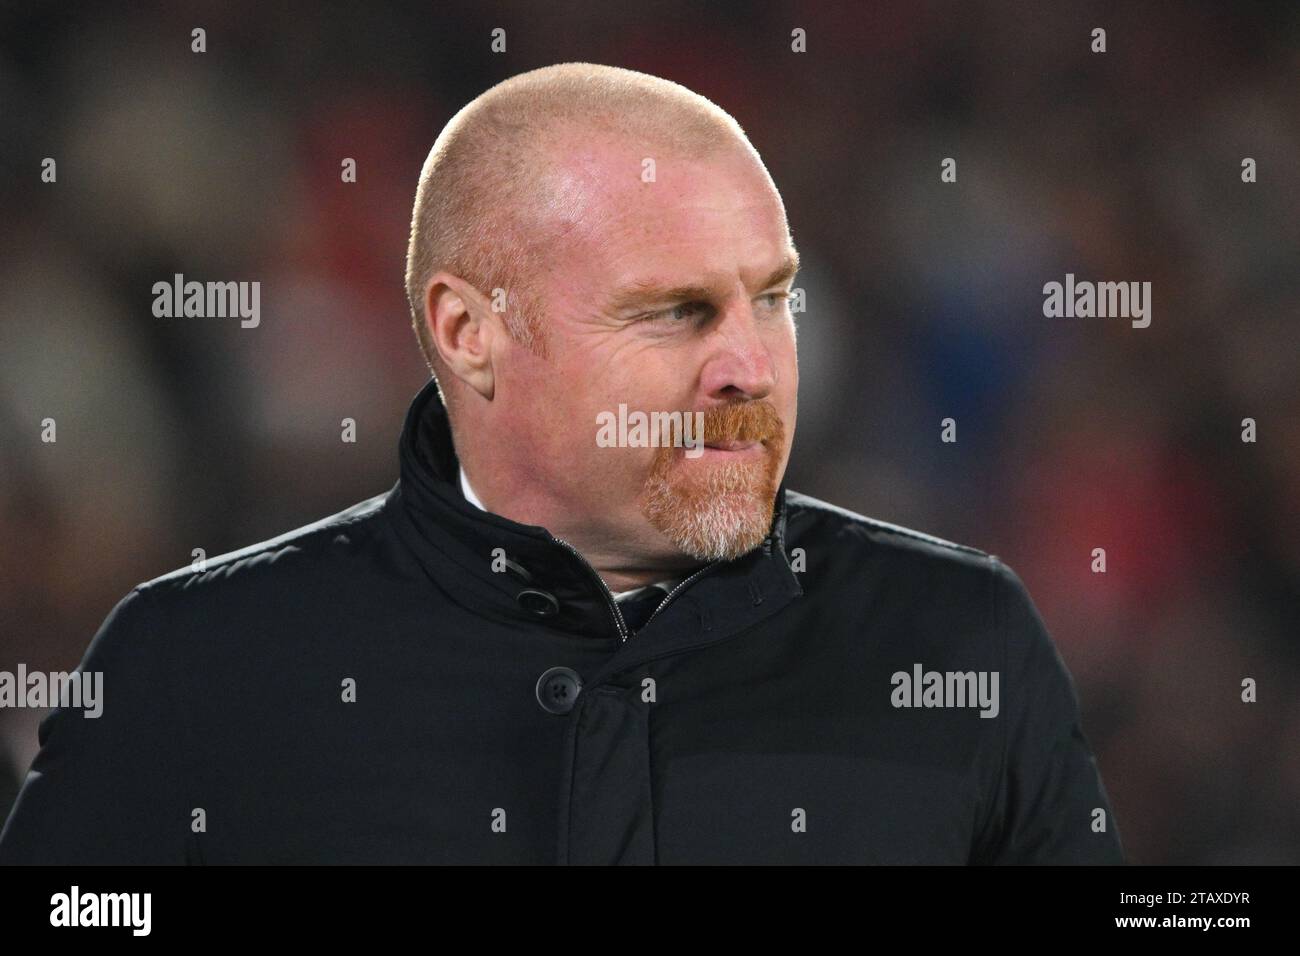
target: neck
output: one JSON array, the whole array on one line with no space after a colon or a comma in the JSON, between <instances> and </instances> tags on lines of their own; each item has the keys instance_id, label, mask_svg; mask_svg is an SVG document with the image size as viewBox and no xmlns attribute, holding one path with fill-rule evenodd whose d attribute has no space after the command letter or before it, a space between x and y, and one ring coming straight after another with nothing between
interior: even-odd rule
<instances>
[{"instance_id":1,"label":"neck","mask_svg":"<svg viewBox=\"0 0 1300 956\"><path fill-rule=\"evenodd\" d=\"M611 591L618 592L634 589L691 571L703 563L680 552L664 552L664 543L656 541L638 541L636 536L605 534L587 523L575 524L551 513L535 501L529 502L526 495L503 495L504 489L483 490L481 482L471 477L469 468L462 463L468 488L464 488L467 500L487 510L518 523L545 527L557 538L572 546L593 568Z\"/></svg>"},{"instance_id":2,"label":"neck","mask_svg":"<svg viewBox=\"0 0 1300 956\"><path fill-rule=\"evenodd\" d=\"M675 561L651 565L643 562L639 564L627 562L626 555L604 554L598 549L590 546L585 549L581 543L557 534L563 540L568 541L594 568L610 590L614 592L628 591L661 581L666 578L683 576L703 564L697 560L683 554Z\"/></svg>"}]
</instances>

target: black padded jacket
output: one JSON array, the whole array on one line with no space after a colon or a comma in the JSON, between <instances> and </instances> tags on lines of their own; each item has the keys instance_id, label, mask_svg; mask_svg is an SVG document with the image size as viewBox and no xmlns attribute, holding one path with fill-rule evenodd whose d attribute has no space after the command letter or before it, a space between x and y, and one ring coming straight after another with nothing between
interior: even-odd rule
<instances>
[{"instance_id":1,"label":"black padded jacket","mask_svg":"<svg viewBox=\"0 0 1300 956\"><path fill-rule=\"evenodd\" d=\"M479 510L463 498L445 412L432 380L413 401L400 439L400 476L393 489L304 528L138 585L115 606L89 645L80 669L103 673L103 715L56 708L40 723L40 748L0 838L0 863L262 864L327 863L698 864L703 863L1123 863L1118 828L1081 722L1075 686L1020 578L995 556L848 511L781 486L766 542L740 559L707 565L678 584L641 630L631 634L603 581L576 551L544 530Z\"/></svg>"}]
</instances>

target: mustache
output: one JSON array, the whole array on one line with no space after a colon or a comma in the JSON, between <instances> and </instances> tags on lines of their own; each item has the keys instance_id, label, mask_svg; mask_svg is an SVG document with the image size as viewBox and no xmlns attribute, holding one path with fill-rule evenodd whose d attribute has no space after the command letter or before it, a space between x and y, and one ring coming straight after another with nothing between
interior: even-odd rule
<instances>
[{"instance_id":1,"label":"mustache","mask_svg":"<svg viewBox=\"0 0 1300 956\"><path fill-rule=\"evenodd\" d=\"M783 443L785 431L784 424L775 406L769 401L760 399L728 404L704 410L704 444L723 441L760 441L766 444L779 446Z\"/></svg>"},{"instance_id":2,"label":"mustache","mask_svg":"<svg viewBox=\"0 0 1300 956\"><path fill-rule=\"evenodd\" d=\"M762 443L765 466L771 486L775 488L774 475L786 445L786 429L776 406L766 399L736 402L703 410L702 440L696 435L697 448L716 442L741 441L757 441ZM670 442L663 442L656 451L650 469L650 482L664 483L676 467L676 450ZM729 467L735 469L750 470L749 466L737 463Z\"/></svg>"}]
</instances>

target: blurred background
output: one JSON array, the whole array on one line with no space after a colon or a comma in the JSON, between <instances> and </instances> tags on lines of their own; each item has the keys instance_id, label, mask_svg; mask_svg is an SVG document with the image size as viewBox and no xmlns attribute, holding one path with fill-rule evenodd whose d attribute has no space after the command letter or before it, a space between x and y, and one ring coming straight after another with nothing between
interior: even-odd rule
<instances>
[{"instance_id":1,"label":"blurred background","mask_svg":"<svg viewBox=\"0 0 1300 956\"><path fill-rule=\"evenodd\" d=\"M389 489L397 477L396 443L407 404L428 376L409 323L402 274L418 170L441 127L467 101L510 74L577 59L634 68L678 81L719 103L744 125L782 192L802 260L800 416L788 482L796 491L997 554L1023 577L1075 678L1085 719L1132 863L1300 863L1300 4L929 3L449 2L383 9L361 4L182 3L122 5L4 4L0 25L0 670L71 670L114 603L140 581L281 533ZM1152 282L1152 325L1136 330L1126 318L1044 318L1042 286L1069 273L1081 280ZM260 280L262 321L154 318L152 286L178 272L190 280ZM36 751L40 710L0 709L0 820ZM357 443L339 442L341 418L357 419ZM939 442L941 418L956 419L957 443ZM1241 702L1242 678L1258 681L1258 703ZM357 183L340 182L342 158L356 158ZM943 158L957 159L957 183L939 181ZM43 158L57 159L57 183L40 182ZM207 30L207 53L190 52L193 28ZM792 29L807 30L807 53L791 52ZM57 420L57 443L41 442L42 419ZM1107 53L1091 53L1093 28L1106 29ZM1106 549L1107 573L1091 572L1093 548ZM1242 183L1243 158L1257 161L1258 182ZM507 53L490 51L495 27L506 29ZM1242 419L1256 420L1258 441L1242 442Z\"/></svg>"}]
</instances>

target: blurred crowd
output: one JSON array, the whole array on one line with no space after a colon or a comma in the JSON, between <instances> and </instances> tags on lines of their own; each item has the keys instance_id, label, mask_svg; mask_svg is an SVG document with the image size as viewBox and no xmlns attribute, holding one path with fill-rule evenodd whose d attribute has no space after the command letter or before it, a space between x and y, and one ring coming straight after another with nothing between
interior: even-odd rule
<instances>
[{"instance_id":1,"label":"blurred crowd","mask_svg":"<svg viewBox=\"0 0 1300 956\"><path fill-rule=\"evenodd\" d=\"M678 3L626 4L444 3L406 8L182 3L117 9L43 3L0 11L0 671L73 669L105 614L136 583L302 525L390 487L396 478L396 441L407 404L428 375L410 326L401 277L419 167L441 127L463 104L499 79L549 63L587 59L673 78L722 105L744 126L781 190L801 257L800 408L789 486L842 506L997 554L1023 577L1076 680L1085 722L1132 863L1300 863L1300 176L1300 8L1293 4L1036 4ZM262 321L154 318L151 286L173 277L261 281ZM1042 286L1065 277L1153 283L1151 327L1120 319L1044 317ZM0 821L35 751L40 711L0 710ZM358 421L355 444L338 441L343 417ZM357 182L340 182L343 158L357 160ZM942 159L956 159L957 182L940 182ZM807 53L791 52L792 29L806 29ZM43 158L57 160L57 182L41 182ZM940 442L942 419L956 421L957 442ZM206 53L191 52L193 28L206 29ZM1257 161L1257 183L1241 181L1245 157ZM57 422L57 442L41 442L42 420ZM1258 702L1241 701L1245 677L1257 682ZM506 53L490 50L495 27L506 30ZM1092 52L1095 27L1106 29L1106 53ZM1241 440L1245 418L1256 421L1257 441ZM1105 549L1106 573L1093 572L1095 548Z\"/></svg>"}]
</instances>

